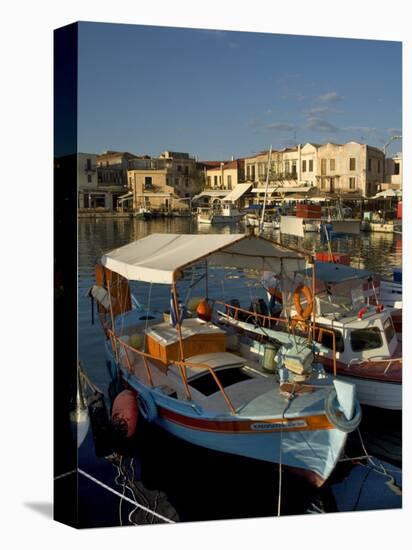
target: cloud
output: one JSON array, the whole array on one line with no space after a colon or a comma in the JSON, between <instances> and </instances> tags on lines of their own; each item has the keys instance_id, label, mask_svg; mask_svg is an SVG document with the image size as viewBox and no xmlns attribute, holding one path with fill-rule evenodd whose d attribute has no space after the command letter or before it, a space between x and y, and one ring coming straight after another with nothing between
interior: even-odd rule
<instances>
[{"instance_id":1,"label":"cloud","mask_svg":"<svg viewBox=\"0 0 412 550\"><path fill-rule=\"evenodd\" d=\"M295 130L297 126L295 124L291 123L274 122L269 124L264 127L265 128L269 130L290 131L291 131Z\"/></svg>"},{"instance_id":2,"label":"cloud","mask_svg":"<svg viewBox=\"0 0 412 550\"><path fill-rule=\"evenodd\" d=\"M402 134L402 130L398 128L387 128L386 131L387 132L391 135L400 135Z\"/></svg>"},{"instance_id":3,"label":"cloud","mask_svg":"<svg viewBox=\"0 0 412 550\"><path fill-rule=\"evenodd\" d=\"M319 132L325 132L336 133L340 131L338 127L331 123L325 120L315 117L309 117L306 128L309 130Z\"/></svg>"},{"instance_id":4,"label":"cloud","mask_svg":"<svg viewBox=\"0 0 412 550\"><path fill-rule=\"evenodd\" d=\"M331 91L324 94L320 95L316 98L318 102L325 103L329 103L338 101L343 99L343 97L339 95L336 91Z\"/></svg>"},{"instance_id":5,"label":"cloud","mask_svg":"<svg viewBox=\"0 0 412 550\"><path fill-rule=\"evenodd\" d=\"M319 106L313 107L303 111L304 113L305 114L311 117L315 115L323 114L328 113L333 113L337 114L343 112L336 109L336 108L325 105L326 106Z\"/></svg>"}]
</instances>

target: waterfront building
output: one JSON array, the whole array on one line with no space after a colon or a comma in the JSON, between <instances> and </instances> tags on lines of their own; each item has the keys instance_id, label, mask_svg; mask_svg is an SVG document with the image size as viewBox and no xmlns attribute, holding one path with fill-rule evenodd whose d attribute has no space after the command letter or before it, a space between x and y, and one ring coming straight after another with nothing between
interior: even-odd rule
<instances>
[{"instance_id":1,"label":"waterfront building","mask_svg":"<svg viewBox=\"0 0 412 550\"><path fill-rule=\"evenodd\" d=\"M402 153L398 152L391 158L386 158L385 171L385 185L381 186L384 188L402 189L403 170Z\"/></svg>"},{"instance_id":2,"label":"waterfront building","mask_svg":"<svg viewBox=\"0 0 412 550\"><path fill-rule=\"evenodd\" d=\"M317 147L317 169L316 176L318 189L323 193L337 194L348 197L369 197L374 195L378 192L383 181L383 176L385 156L382 150L368 145L355 142L349 142L345 144L326 143Z\"/></svg>"},{"instance_id":3,"label":"waterfront building","mask_svg":"<svg viewBox=\"0 0 412 550\"><path fill-rule=\"evenodd\" d=\"M195 158L186 153L166 151L158 157L146 157L129 160L127 174L130 197L133 203L133 209L144 207L159 211L182 210L189 208L193 196L200 192L204 184L203 175L197 168Z\"/></svg>"},{"instance_id":4,"label":"waterfront building","mask_svg":"<svg viewBox=\"0 0 412 550\"><path fill-rule=\"evenodd\" d=\"M78 208L94 208L101 207L105 208L106 198L104 193L100 192L98 185L96 163L97 155L92 153L78 153L77 158L77 178L78 200Z\"/></svg>"}]
</instances>

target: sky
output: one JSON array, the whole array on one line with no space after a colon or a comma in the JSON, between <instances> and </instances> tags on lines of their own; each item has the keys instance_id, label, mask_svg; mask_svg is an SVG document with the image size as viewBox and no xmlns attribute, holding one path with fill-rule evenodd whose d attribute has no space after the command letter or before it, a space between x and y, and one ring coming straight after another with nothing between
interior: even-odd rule
<instances>
[{"instance_id":1,"label":"sky","mask_svg":"<svg viewBox=\"0 0 412 550\"><path fill-rule=\"evenodd\" d=\"M201 160L220 160L250 156L271 146L276 149L309 142L316 143L357 141L381 148L394 136L402 133L402 42L311 37L288 35L116 24L79 23L79 61L78 148L81 152L100 153L108 149L155 156L167 150L187 152ZM393 140L388 148L388 155L402 150L402 140Z\"/></svg>"}]
</instances>

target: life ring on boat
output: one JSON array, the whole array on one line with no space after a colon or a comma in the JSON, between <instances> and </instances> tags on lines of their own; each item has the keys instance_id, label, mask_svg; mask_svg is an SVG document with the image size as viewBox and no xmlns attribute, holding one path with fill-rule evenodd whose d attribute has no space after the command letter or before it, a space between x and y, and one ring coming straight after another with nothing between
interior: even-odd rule
<instances>
[{"instance_id":1,"label":"life ring on boat","mask_svg":"<svg viewBox=\"0 0 412 550\"><path fill-rule=\"evenodd\" d=\"M312 293L310 289L307 285L299 284L296 288L293 294L293 300L297 313L293 318L299 321L305 321L310 318L313 310L313 298ZM304 310L301 303L301 297L302 294L306 298L307 304Z\"/></svg>"},{"instance_id":2,"label":"life ring on boat","mask_svg":"<svg viewBox=\"0 0 412 550\"><path fill-rule=\"evenodd\" d=\"M158 414L157 407L155 402L151 394L148 390L139 389L137 393L137 401L140 413L144 419L148 422L153 422L157 418Z\"/></svg>"},{"instance_id":3,"label":"life ring on boat","mask_svg":"<svg viewBox=\"0 0 412 550\"><path fill-rule=\"evenodd\" d=\"M360 424L362 417L362 412L358 400L355 400L355 410L352 419L348 420L346 418L343 414L338 415L337 413L339 405L336 391L333 387L325 399L325 412L328 419L336 428L343 432L348 433L353 432Z\"/></svg>"}]
</instances>

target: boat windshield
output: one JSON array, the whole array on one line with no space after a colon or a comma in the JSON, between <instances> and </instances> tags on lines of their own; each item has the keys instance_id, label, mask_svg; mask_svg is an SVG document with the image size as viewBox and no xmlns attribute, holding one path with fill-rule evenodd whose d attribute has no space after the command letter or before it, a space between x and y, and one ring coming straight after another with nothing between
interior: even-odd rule
<instances>
[{"instance_id":1,"label":"boat windshield","mask_svg":"<svg viewBox=\"0 0 412 550\"><path fill-rule=\"evenodd\" d=\"M389 344L395 335L395 330L392 319L391 317L388 317L384 323L384 330L386 338Z\"/></svg>"},{"instance_id":2,"label":"boat windshield","mask_svg":"<svg viewBox=\"0 0 412 550\"><path fill-rule=\"evenodd\" d=\"M350 331L350 337L352 350L357 352L379 348L382 346L382 338L380 329L377 327L369 327Z\"/></svg>"}]
</instances>

